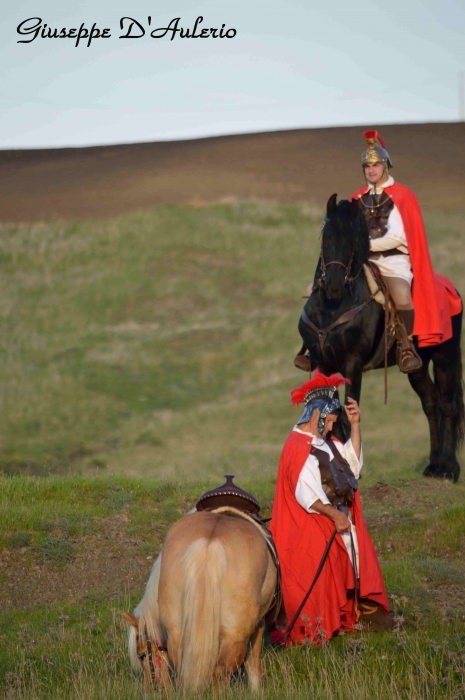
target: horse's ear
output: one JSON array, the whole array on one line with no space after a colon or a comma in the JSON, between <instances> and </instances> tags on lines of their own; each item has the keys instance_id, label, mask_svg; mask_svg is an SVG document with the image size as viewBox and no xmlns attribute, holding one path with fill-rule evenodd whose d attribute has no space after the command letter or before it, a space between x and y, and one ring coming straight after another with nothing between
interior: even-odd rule
<instances>
[{"instance_id":1,"label":"horse's ear","mask_svg":"<svg viewBox=\"0 0 465 700\"><path fill-rule=\"evenodd\" d=\"M327 203L327 217L329 217L333 214L337 207L337 193L334 193L329 199Z\"/></svg>"},{"instance_id":2,"label":"horse's ear","mask_svg":"<svg viewBox=\"0 0 465 700\"><path fill-rule=\"evenodd\" d=\"M135 616L131 614L124 611L120 611L120 615L122 616L126 623L134 627L138 630L139 626L139 619Z\"/></svg>"},{"instance_id":3,"label":"horse's ear","mask_svg":"<svg viewBox=\"0 0 465 700\"><path fill-rule=\"evenodd\" d=\"M359 209L359 207L358 200L354 198L351 201L351 206L350 210L351 216L355 218L357 216Z\"/></svg>"}]
</instances>

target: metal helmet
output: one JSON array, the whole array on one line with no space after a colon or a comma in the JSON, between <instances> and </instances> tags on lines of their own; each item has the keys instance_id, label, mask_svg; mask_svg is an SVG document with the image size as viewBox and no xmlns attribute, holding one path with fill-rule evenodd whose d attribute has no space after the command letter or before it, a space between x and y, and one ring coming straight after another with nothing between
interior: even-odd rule
<instances>
[{"instance_id":1,"label":"metal helmet","mask_svg":"<svg viewBox=\"0 0 465 700\"><path fill-rule=\"evenodd\" d=\"M363 135L366 140L367 146L366 150L362 153L362 167L369 164L381 163L385 166L385 170L393 167L390 157L385 147L385 144L383 140L376 130L365 131Z\"/></svg>"},{"instance_id":2,"label":"metal helmet","mask_svg":"<svg viewBox=\"0 0 465 700\"><path fill-rule=\"evenodd\" d=\"M318 424L318 432L322 437L327 416L331 414L338 415L342 410L342 404L335 395L339 387L344 384L351 382L339 374L334 374L326 376L317 370L313 378L291 392L292 403L295 405L304 404L305 408L303 414L296 425L310 421L314 411L319 409L320 413Z\"/></svg>"}]
</instances>

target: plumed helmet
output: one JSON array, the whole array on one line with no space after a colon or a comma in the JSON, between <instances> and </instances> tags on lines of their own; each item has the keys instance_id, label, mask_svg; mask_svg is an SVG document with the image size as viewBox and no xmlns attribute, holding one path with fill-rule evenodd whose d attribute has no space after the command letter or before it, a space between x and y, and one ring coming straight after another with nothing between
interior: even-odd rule
<instances>
[{"instance_id":1,"label":"plumed helmet","mask_svg":"<svg viewBox=\"0 0 465 700\"><path fill-rule=\"evenodd\" d=\"M365 137L367 146L366 150L362 153L362 166L369 164L382 163L388 168L392 168L393 166L389 155L386 149L384 140L381 137L376 130L371 130L364 132L363 137Z\"/></svg>"},{"instance_id":2,"label":"plumed helmet","mask_svg":"<svg viewBox=\"0 0 465 700\"><path fill-rule=\"evenodd\" d=\"M305 404L305 408L303 413L297 424L298 425L309 421L314 411L319 409L320 413L318 424L318 431L321 436L325 426L325 421L328 415L333 414L338 415L342 410L342 405L339 399L336 395L339 386L349 383L350 385L350 380L343 377L339 374L333 374L329 376L324 375L317 369L313 378L291 392L291 398L293 405Z\"/></svg>"}]
</instances>

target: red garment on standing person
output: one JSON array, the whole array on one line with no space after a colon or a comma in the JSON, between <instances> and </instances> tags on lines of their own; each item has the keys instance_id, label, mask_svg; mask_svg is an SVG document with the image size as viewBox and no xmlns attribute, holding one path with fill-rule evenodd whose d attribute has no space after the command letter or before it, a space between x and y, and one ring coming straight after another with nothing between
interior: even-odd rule
<instances>
[{"instance_id":1,"label":"red garment on standing person","mask_svg":"<svg viewBox=\"0 0 465 700\"><path fill-rule=\"evenodd\" d=\"M270 528L277 548L281 568L283 597L288 621L292 619L312 582L326 546L334 530L334 523L325 515L307 513L294 497L299 476L310 452L311 436L293 431L285 443L280 461ZM352 564L342 539L338 534L332 545L322 572L289 637L287 645L306 643L322 645L334 635L343 630L352 631L357 620L354 602L355 579ZM359 552L359 597L371 599L389 613L389 605L377 557L363 517L360 499L357 489L350 511L357 533Z\"/></svg>"},{"instance_id":2,"label":"red garment on standing person","mask_svg":"<svg viewBox=\"0 0 465 700\"><path fill-rule=\"evenodd\" d=\"M392 186L383 189L389 195L399 210L405 231L413 274L412 297L415 312L414 327L414 333L418 338L419 347L436 345L446 341L452 337L451 316L461 312L462 306L460 297L449 280L433 272L423 220L419 204L415 194L407 187L395 182ZM357 199L367 191L367 184L354 193L349 200Z\"/></svg>"}]
</instances>

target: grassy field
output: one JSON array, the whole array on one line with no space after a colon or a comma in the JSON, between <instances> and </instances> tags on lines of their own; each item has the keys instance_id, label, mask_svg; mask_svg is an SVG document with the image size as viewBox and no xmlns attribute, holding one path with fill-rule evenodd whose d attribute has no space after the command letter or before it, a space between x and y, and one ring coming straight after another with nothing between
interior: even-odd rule
<instances>
[{"instance_id":1,"label":"grassy field","mask_svg":"<svg viewBox=\"0 0 465 700\"><path fill-rule=\"evenodd\" d=\"M207 207L166 207L111 220L2 226L0 232L1 295L0 377L0 698L144 698L139 681L131 676L125 652L125 630L116 611L129 610L139 601L152 564L166 532L206 488L217 484L228 470L261 500L265 515L270 511L279 451L300 410L291 407L288 392L306 377L293 368L292 357L300 345L297 328L304 290L314 272L323 213L318 209L235 202ZM384 407L382 372L365 376L362 401L365 468L360 486L367 520L380 558L391 603L402 624L396 634L342 636L325 650L301 649L283 653L266 652L265 698L305 698L451 700L465 697L465 492L463 484L436 483L419 477L428 453L427 423L406 378L393 368L389 373L390 399ZM464 214L436 211L426 217L434 268L451 277L464 295L463 251L458 244L465 226ZM233 689L234 697L248 697L241 685Z\"/></svg>"},{"instance_id":2,"label":"grassy field","mask_svg":"<svg viewBox=\"0 0 465 700\"><path fill-rule=\"evenodd\" d=\"M1 227L0 258L3 270L0 298L1 336L0 469L9 474L85 473L100 471L167 478L217 478L229 470L243 477L274 475L281 446L299 411L290 406L289 391L306 376L293 368L292 358L301 343L296 329L306 285L313 278L322 220L322 211L255 203L198 208L176 207L154 210L104 222L50 223ZM394 368L390 372L390 401L383 407L382 371L366 376L362 404L368 478L380 479L386 474L417 475L427 454L427 427L417 399L405 378ZM427 218L433 260L438 271L450 275L463 293L463 255L457 243L465 224L463 215L437 212Z\"/></svg>"},{"instance_id":3,"label":"grassy field","mask_svg":"<svg viewBox=\"0 0 465 700\"><path fill-rule=\"evenodd\" d=\"M0 697L18 700L60 698L108 700L145 697L139 680L131 675L126 650L126 631L117 611L132 609L140 599L153 561L171 523L182 515L210 483L161 482L124 477L51 477L43 479L21 476L0 478L0 600ZM381 561L391 604L401 626L396 633L358 633L333 640L327 649L295 649L278 654L269 648L265 653L266 672L264 698L339 698L343 700L440 699L457 700L465 695L465 564L465 486L419 479L399 481L397 486L378 484L362 490L365 515ZM260 498L264 514L269 514L273 493L272 478L242 482ZM232 688L231 697L249 697L246 689L239 685Z\"/></svg>"}]
</instances>

